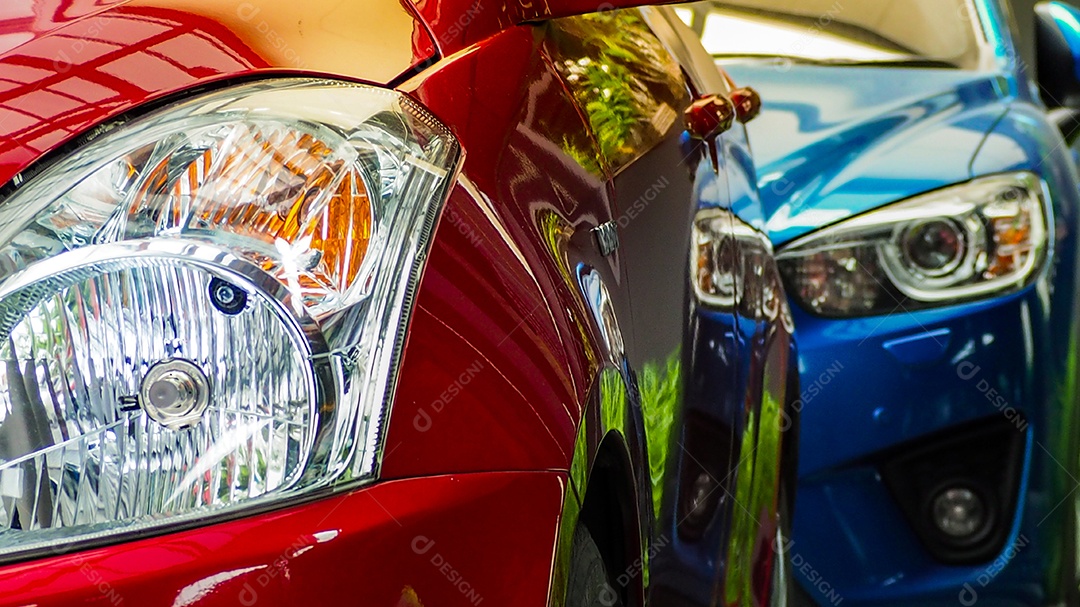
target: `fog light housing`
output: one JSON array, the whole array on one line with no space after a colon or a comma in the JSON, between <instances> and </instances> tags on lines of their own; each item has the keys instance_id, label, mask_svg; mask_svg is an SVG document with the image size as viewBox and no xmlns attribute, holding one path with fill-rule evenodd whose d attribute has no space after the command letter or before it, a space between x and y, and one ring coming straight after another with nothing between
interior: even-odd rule
<instances>
[{"instance_id":1,"label":"fog light housing","mask_svg":"<svg viewBox=\"0 0 1080 607\"><path fill-rule=\"evenodd\" d=\"M1021 489L1021 482L1030 430L1020 415L1020 426L1000 414L987 418L949 427L911 442L899 444L880 454L879 463L882 479L922 544L935 560L950 565L968 565L990 561L1000 554L1013 530Z\"/></svg>"}]
</instances>

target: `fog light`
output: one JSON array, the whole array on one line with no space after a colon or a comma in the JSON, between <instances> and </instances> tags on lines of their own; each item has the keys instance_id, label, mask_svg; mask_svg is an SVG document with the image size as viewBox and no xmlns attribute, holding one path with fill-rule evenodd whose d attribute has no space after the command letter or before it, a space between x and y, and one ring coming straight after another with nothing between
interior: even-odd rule
<instances>
[{"instance_id":1,"label":"fog light","mask_svg":"<svg viewBox=\"0 0 1080 607\"><path fill-rule=\"evenodd\" d=\"M705 521L709 514L708 499L711 494L717 489L717 484L713 478L706 472L702 472L695 480L691 492L687 516L694 517L696 522Z\"/></svg>"},{"instance_id":2,"label":"fog light","mask_svg":"<svg viewBox=\"0 0 1080 607\"><path fill-rule=\"evenodd\" d=\"M982 498L975 492L970 489L962 487L950 487L940 492L933 498L932 509L933 522L938 530L951 538L962 540L971 538L983 529L987 520L987 508Z\"/></svg>"}]
</instances>

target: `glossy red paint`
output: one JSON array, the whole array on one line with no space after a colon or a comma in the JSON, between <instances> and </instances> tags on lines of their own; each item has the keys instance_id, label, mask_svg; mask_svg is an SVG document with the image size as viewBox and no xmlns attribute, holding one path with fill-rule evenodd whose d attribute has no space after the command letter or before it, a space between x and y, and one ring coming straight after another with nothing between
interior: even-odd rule
<instances>
[{"instance_id":1,"label":"glossy red paint","mask_svg":"<svg viewBox=\"0 0 1080 607\"><path fill-rule=\"evenodd\" d=\"M632 562L652 530L671 538L677 524L663 512L650 517L652 496L644 434L621 378L625 357L602 338L579 278L593 270L607 289L636 373L663 368L684 336L681 316L656 321L656 309L681 310L686 278L673 270L689 251L679 215L692 212L690 191L696 172L680 145L681 125L665 125L658 153L633 156L618 185L602 155L588 118L542 50L546 27L513 26L543 13L515 4L493 5L480 12L468 0L422 1L415 4L432 33L397 2L309 3L281 0L219 5L211 0L135 0L76 22L59 20L0 58L0 183L87 129L153 99L223 79L285 73L322 75L387 84L439 51L453 55L400 85L450 127L464 148L464 165L442 214L415 301L387 429L378 485L343 496L213 526L0 569L0 605L109 603L102 582L132 605L214 605L257 604L477 605L453 580L466 580L489 605L547 605L557 534L568 537L562 508L585 497L586 475L607 432L619 433L613 449L626 451L627 515L627 558ZM638 264L638 326L634 326L627 266L633 239L608 258L600 254L591 230L604 223L624 224L615 195L631 210L662 173L668 204L651 204L658 230L645 218L638 222L637 256L661 259L642 243L665 250L662 261ZM640 305L657 283L664 287L663 306ZM589 3L573 0L559 5L567 13L595 10ZM76 36L93 41L74 54ZM759 545L770 540L771 528L756 535ZM387 11L374 29L372 10ZM615 388L598 380L605 369ZM642 579L634 578L634 593L641 594ZM461 577L449 579L444 563Z\"/></svg>"},{"instance_id":2,"label":"glossy red paint","mask_svg":"<svg viewBox=\"0 0 1080 607\"><path fill-rule=\"evenodd\" d=\"M736 109L738 121L744 124L750 122L760 114L762 101L757 91L750 87L745 87L732 91L731 95L731 99Z\"/></svg>"},{"instance_id":3,"label":"glossy red paint","mask_svg":"<svg viewBox=\"0 0 1080 607\"><path fill-rule=\"evenodd\" d=\"M639 6L643 4L640 0L559 0L494 2L490 0L411 0L421 17L430 28L443 55L450 55L463 50L499 32L514 26L554 18ZM662 0L647 2L652 5L671 4L681 0Z\"/></svg>"},{"instance_id":4,"label":"glossy red paint","mask_svg":"<svg viewBox=\"0 0 1080 607\"><path fill-rule=\"evenodd\" d=\"M541 607L546 605L553 547L567 485L566 476L554 473L461 475L385 483L285 510L123 545L60 556L43 563L33 562L0 569L0 606L69 607L76 604L158 606L240 606L355 605L391 607L506 605Z\"/></svg>"},{"instance_id":5,"label":"glossy red paint","mask_svg":"<svg viewBox=\"0 0 1080 607\"><path fill-rule=\"evenodd\" d=\"M618 256L602 259L588 230L612 218L606 176L589 173L560 149L563 134L577 134L579 147L593 147L586 124L552 68L540 57L532 28L516 28L487 40L488 52L462 56L406 87L454 129L467 153L463 176L449 198L418 296L402 367L382 472L384 480L474 470L569 470L582 409L601 363L592 328L569 274L570 264L585 259L619 284ZM482 595L489 604L541 604L547 595L557 523L567 492L565 474L542 473L535 484L516 474L383 483L351 495L205 528L0 569L0 604L66 605L104 600L97 588L107 584L130 604L236 604L246 583L278 604L352 602L365 595L370 605L414 605L404 589L411 586L425 604L468 604L436 566L426 569L409 547L416 533L436 539L442 555L470 579L492 580ZM178 90L231 77L290 71L286 56L266 57L222 23L224 16L187 15L142 3L129 3L89 20L68 24L56 31L108 39L44 76L49 58L71 39L46 34L0 58L0 78L14 78L30 52L45 56L0 101L16 108L37 91L69 99L66 105L35 104L25 130L9 128L0 150L0 180L12 177L43 154L104 119ZM297 540L335 527L342 533L333 543L293 546ZM289 550L305 550L262 587L259 580ZM379 81L356 73L337 74L329 62L304 65L310 72ZM516 539L500 557L490 549L500 537ZM346 562L357 571L346 575L326 564ZM142 68L163 62L171 67L156 73ZM454 383L468 389L446 399ZM491 138L494 132L512 133L509 139ZM67 110L63 122L48 123Z\"/></svg>"},{"instance_id":6,"label":"glossy red paint","mask_svg":"<svg viewBox=\"0 0 1080 607\"><path fill-rule=\"evenodd\" d=\"M206 0L139 0L123 2L54 1L55 9L33 0L7 0L0 27L0 183L5 183L45 154L92 127L143 104L189 88L231 78L273 73L313 73L384 84L432 57L435 51L429 33L404 6L393 0L376 0L357 7L353 3L319 4L286 1L223 3ZM372 17L379 20L379 28L370 27Z\"/></svg>"},{"instance_id":7,"label":"glossy red paint","mask_svg":"<svg viewBox=\"0 0 1080 607\"><path fill-rule=\"evenodd\" d=\"M551 67L540 57L530 28L515 28L486 41L484 52L464 55L420 81L406 85L419 100L453 128L465 152L464 176L446 204L418 294L385 447L382 476L393 478L453 471L551 469L568 470L585 398L599 369L599 351L590 333L578 288L567 279L578 261L606 267L617 277L616 258L602 259L588 230L611 218L604 179L585 170L562 149L562 138L587 129ZM492 137L492 133L509 133L505 138Z\"/></svg>"},{"instance_id":8,"label":"glossy red paint","mask_svg":"<svg viewBox=\"0 0 1080 607\"><path fill-rule=\"evenodd\" d=\"M63 2L54 2L45 8L42 3L13 1L4 3L4 17L0 22L0 53L6 53L18 46L70 23L105 10L127 0L70 0Z\"/></svg>"},{"instance_id":9,"label":"glossy red paint","mask_svg":"<svg viewBox=\"0 0 1080 607\"><path fill-rule=\"evenodd\" d=\"M688 132L693 138L701 140L712 140L724 132L729 131L737 117L736 111L730 100L719 95L709 94L695 100L686 110L685 117Z\"/></svg>"}]
</instances>

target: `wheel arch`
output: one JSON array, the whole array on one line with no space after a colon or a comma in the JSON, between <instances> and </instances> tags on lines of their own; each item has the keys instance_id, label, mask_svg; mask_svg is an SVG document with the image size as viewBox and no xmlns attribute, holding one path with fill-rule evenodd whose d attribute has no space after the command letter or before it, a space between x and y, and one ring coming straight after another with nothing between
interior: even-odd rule
<instances>
[{"instance_id":1,"label":"wheel arch","mask_svg":"<svg viewBox=\"0 0 1080 607\"><path fill-rule=\"evenodd\" d=\"M641 516L633 470L625 440L618 431L610 431L598 448L584 493L578 522L589 530L601 551L616 593L620 594L624 605L640 605L644 590L640 571L642 564L641 552L642 542Z\"/></svg>"},{"instance_id":2,"label":"wheel arch","mask_svg":"<svg viewBox=\"0 0 1080 607\"><path fill-rule=\"evenodd\" d=\"M607 366L598 374L590 391L575 447L563 518L560 525L551 595L548 602L551 607L560 607L564 604L566 588L565 584L570 568L571 545L575 530L579 524L587 528L599 547L615 590L627 607L643 607L645 587L642 571L652 518L643 430L644 424L632 382L625 382L622 370Z\"/></svg>"}]
</instances>

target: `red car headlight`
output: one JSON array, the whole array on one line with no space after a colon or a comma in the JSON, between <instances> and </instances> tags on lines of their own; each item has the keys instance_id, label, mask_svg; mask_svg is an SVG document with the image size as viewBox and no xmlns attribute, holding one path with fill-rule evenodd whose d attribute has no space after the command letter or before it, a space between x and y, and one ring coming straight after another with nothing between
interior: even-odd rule
<instances>
[{"instance_id":1,"label":"red car headlight","mask_svg":"<svg viewBox=\"0 0 1080 607\"><path fill-rule=\"evenodd\" d=\"M384 409L421 260L458 160L458 146L448 131L404 95L372 87L311 79L283 79L233 87L160 110L112 130L20 186L0 207L0 555L158 526L364 480L374 475Z\"/></svg>"}]
</instances>

